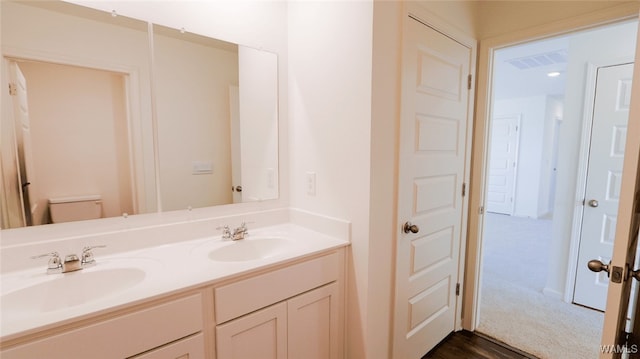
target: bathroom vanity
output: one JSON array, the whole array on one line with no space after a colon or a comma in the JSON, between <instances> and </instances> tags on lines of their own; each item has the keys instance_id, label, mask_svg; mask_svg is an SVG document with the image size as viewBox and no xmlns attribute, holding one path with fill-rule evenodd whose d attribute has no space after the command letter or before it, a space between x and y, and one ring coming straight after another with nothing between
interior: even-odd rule
<instances>
[{"instance_id":1,"label":"bathroom vanity","mask_svg":"<svg viewBox=\"0 0 640 359\"><path fill-rule=\"evenodd\" d=\"M223 240L221 236L212 236L101 256L99 248L95 250L96 265L79 271L62 274L46 274L46 265L2 274L3 287L0 302L2 313L0 354L3 359L44 357L51 358L220 358L343 358L345 248L349 242L289 223L250 230L250 235L239 241Z\"/></svg>"}]
</instances>

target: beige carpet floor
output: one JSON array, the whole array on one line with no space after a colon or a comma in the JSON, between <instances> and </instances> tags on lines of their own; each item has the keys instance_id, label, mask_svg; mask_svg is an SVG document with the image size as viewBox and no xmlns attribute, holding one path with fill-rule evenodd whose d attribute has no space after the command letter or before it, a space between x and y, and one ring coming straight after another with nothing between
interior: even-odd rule
<instances>
[{"instance_id":1,"label":"beige carpet floor","mask_svg":"<svg viewBox=\"0 0 640 359\"><path fill-rule=\"evenodd\" d=\"M557 300L544 295L542 291L546 282L549 245L551 238L551 220L536 220L488 213L486 217L483 247L483 277L481 288L479 332L543 359L578 359L597 358L600 341L603 313Z\"/></svg>"}]
</instances>

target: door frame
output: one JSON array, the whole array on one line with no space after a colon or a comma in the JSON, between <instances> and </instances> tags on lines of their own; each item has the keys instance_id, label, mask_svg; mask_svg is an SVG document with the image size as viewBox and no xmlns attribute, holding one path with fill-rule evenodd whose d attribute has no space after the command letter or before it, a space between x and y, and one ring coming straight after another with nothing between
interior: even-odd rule
<instances>
[{"instance_id":1,"label":"door frame","mask_svg":"<svg viewBox=\"0 0 640 359\"><path fill-rule=\"evenodd\" d=\"M591 143L594 105L596 89L597 72L599 68L633 63L634 58L625 58L621 59L595 63L588 62L587 67L587 72L585 84L585 98L583 106L583 120L582 133L578 161L578 170L576 184L576 190L574 194L574 205L569 253L569 259L565 283L565 290L563 294L563 300L568 303L572 303L573 301L578 264L578 257L582 231L582 220L584 212L584 204L587 181L588 160Z\"/></svg>"},{"instance_id":2,"label":"door frame","mask_svg":"<svg viewBox=\"0 0 640 359\"><path fill-rule=\"evenodd\" d=\"M130 177L134 213L146 213L148 209L146 200L147 190L144 163L148 162L145 158L145 150L143 146L143 128L142 111L140 95L140 70L132 67L112 64L104 61L72 58L64 55L26 49L8 48L3 47L1 55L2 69L0 76L0 82L4 83L10 61L33 61L88 68L122 74L124 78L124 87L126 99L126 111L128 135ZM1 116L13 115L3 110ZM156 137L155 130L151 132Z\"/></svg>"},{"instance_id":3,"label":"door frame","mask_svg":"<svg viewBox=\"0 0 640 359\"><path fill-rule=\"evenodd\" d=\"M464 315L462 323L463 328L471 331L475 330L479 321L479 291L481 282L483 217L486 182L486 165L488 158L488 139L490 129L489 124L492 111L492 72L494 52L505 47L565 34L627 20L638 19L638 4L632 3L627 3L600 11L518 31L514 31L506 34L482 40L480 46L477 83L487 85L478 87L477 92L474 133L473 137L472 176L470 182L469 214L468 223L468 239L466 253L465 277L463 295L463 309Z\"/></svg>"}]
</instances>

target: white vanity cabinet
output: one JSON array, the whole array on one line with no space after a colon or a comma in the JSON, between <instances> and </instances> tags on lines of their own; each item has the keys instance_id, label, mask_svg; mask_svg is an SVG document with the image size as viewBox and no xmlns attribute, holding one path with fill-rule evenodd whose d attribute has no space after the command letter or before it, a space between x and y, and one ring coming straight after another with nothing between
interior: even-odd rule
<instances>
[{"instance_id":1,"label":"white vanity cabinet","mask_svg":"<svg viewBox=\"0 0 640 359\"><path fill-rule=\"evenodd\" d=\"M344 297L343 293L344 255L343 251L337 251L330 254L293 265L221 287L215 289L216 341L217 359L238 359L253 358L276 359L304 359L315 358L338 359L343 357L343 319Z\"/></svg>"},{"instance_id":2,"label":"white vanity cabinet","mask_svg":"<svg viewBox=\"0 0 640 359\"><path fill-rule=\"evenodd\" d=\"M189 289L179 290L144 301L133 303L108 311L89 314L15 337L0 340L0 358L5 359L44 358L51 359L85 358L98 359L126 358L131 359L235 359L304 358L342 359L344 355L344 286L345 250L342 247L304 256L230 275L223 280L204 282Z\"/></svg>"},{"instance_id":3,"label":"white vanity cabinet","mask_svg":"<svg viewBox=\"0 0 640 359\"><path fill-rule=\"evenodd\" d=\"M141 308L124 310L110 315L93 319L85 319L43 332L25 336L20 344L2 349L0 356L4 359L45 358L50 359L85 358L99 359L126 358L132 357L148 359L205 358L205 347L203 337L203 301L201 292L197 292L187 296L150 304Z\"/></svg>"}]
</instances>

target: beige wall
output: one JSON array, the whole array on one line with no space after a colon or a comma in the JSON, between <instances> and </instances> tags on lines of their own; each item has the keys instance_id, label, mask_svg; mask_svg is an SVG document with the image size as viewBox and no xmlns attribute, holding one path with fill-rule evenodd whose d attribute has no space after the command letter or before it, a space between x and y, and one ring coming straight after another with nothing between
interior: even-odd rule
<instances>
[{"instance_id":1,"label":"beige wall","mask_svg":"<svg viewBox=\"0 0 640 359\"><path fill-rule=\"evenodd\" d=\"M347 358L353 359L386 355L374 353L366 346L374 345L368 333L376 324L370 322L369 313L375 310L371 305L370 283L375 279L370 277L370 269L373 264L369 249L371 242L369 224L370 196L371 130L372 12L372 2L342 2L290 2L288 7L289 115L291 119L289 142L291 206L317 213L351 221L351 246L349 256L347 302ZM316 196L307 195L305 172L316 172ZM389 295L386 291L379 295Z\"/></svg>"},{"instance_id":2,"label":"beige wall","mask_svg":"<svg viewBox=\"0 0 640 359\"><path fill-rule=\"evenodd\" d=\"M633 1L543 1L518 0L514 1L477 1L477 36L479 40L510 33L545 24L549 24L569 18L599 11L619 5L633 3Z\"/></svg>"}]
</instances>

